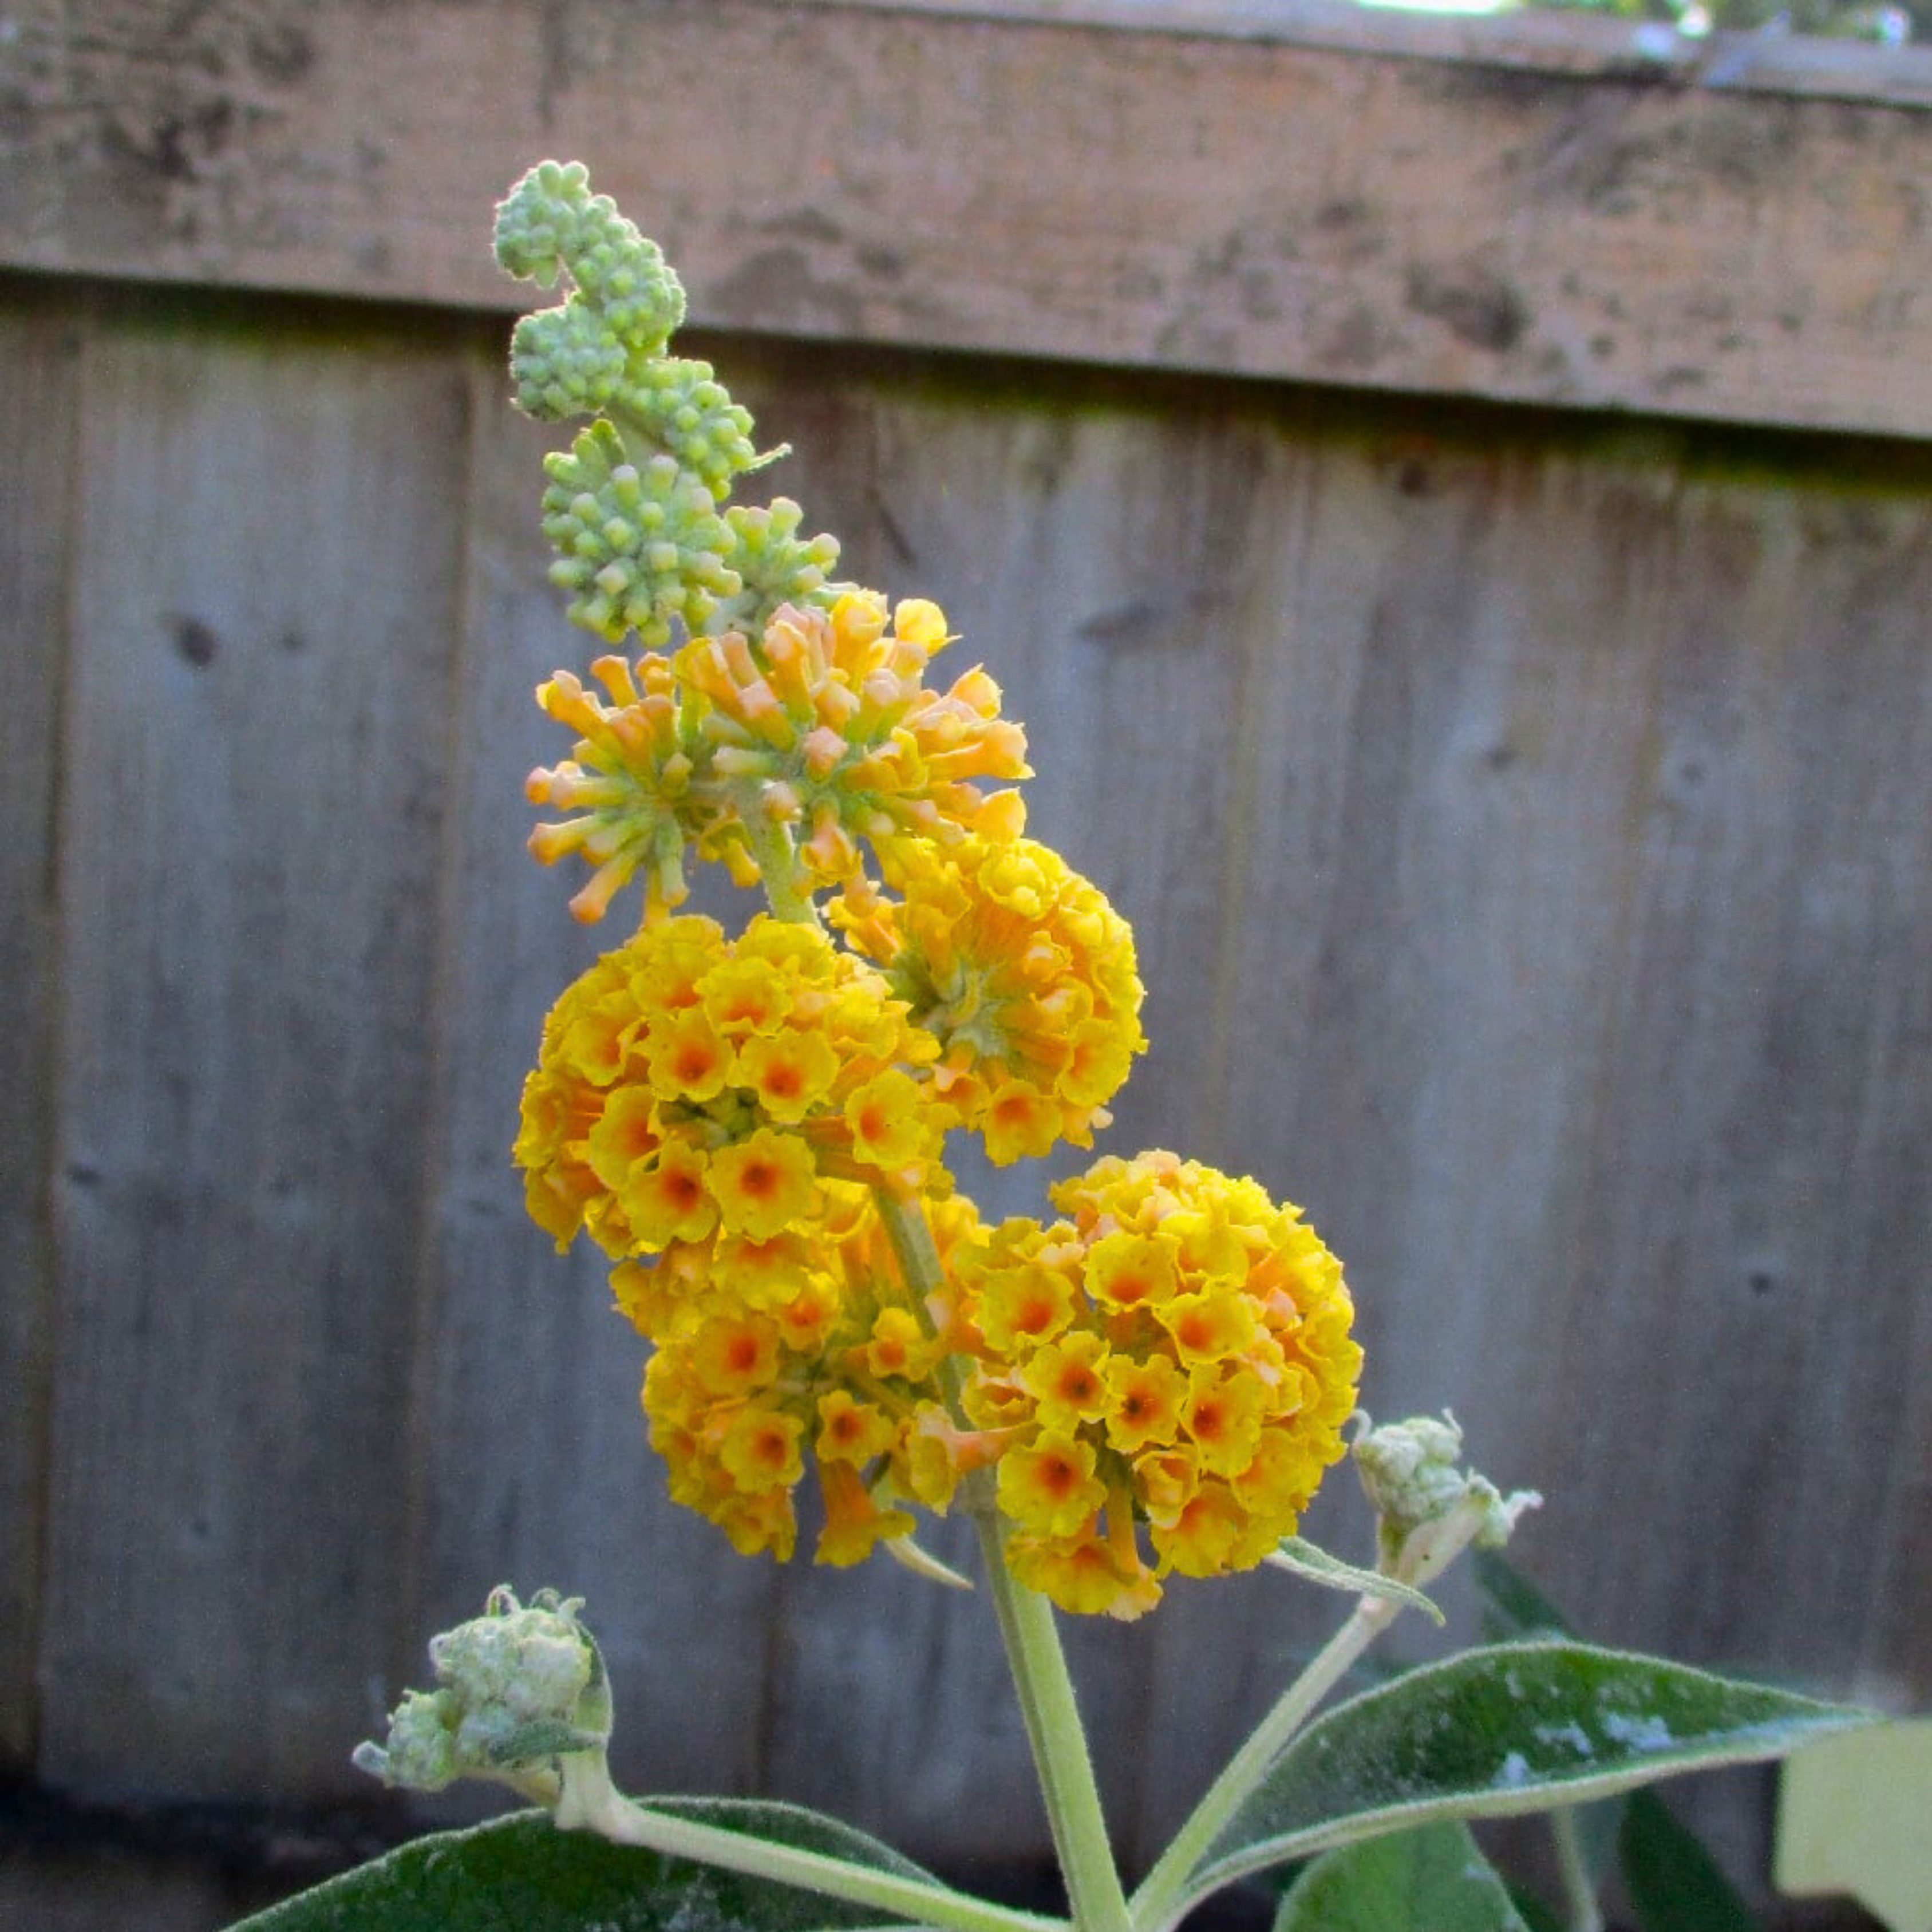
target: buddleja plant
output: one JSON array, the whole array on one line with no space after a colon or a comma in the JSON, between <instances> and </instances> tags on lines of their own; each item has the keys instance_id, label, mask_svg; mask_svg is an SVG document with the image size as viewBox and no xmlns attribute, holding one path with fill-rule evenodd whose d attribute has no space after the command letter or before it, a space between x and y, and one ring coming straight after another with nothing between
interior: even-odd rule
<instances>
[{"instance_id":1,"label":"buddleja plant","mask_svg":"<svg viewBox=\"0 0 1932 1932\"><path fill-rule=\"evenodd\" d=\"M1164 1932L1219 1887L1299 1861L1282 1928L1522 1926L1464 1822L1611 1794L1670 1772L1777 1754L1858 1714L1555 1636L1500 1642L1406 1672L1316 1714L1358 1657L1468 1545L1499 1545L1531 1503L1467 1471L1450 1420L1348 1428L1361 1362L1340 1264L1298 1213L1258 1185L1162 1150L1102 1159L1049 1191L1057 1219L986 1224L944 1165L950 1136L976 1137L995 1164L1090 1144L1144 1042L1132 933L1100 890L1024 831L1024 737L982 670L932 680L949 628L937 606L835 581L836 542L802 535L796 503L733 504L736 486L766 460L709 366L669 355L684 296L662 256L574 166L542 163L499 208L496 254L510 274L569 291L515 329L511 367L520 407L586 425L548 464L542 523L575 621L641 653L555 673L536 698L575 742L529 780L538 858L590 866L571 910L591 922L634 892L641 922L560 996L546 1020L514 1145L531 1216L563 1248L586 1236L610 1258L616 1304L651 1345L642 1405L674 1500L709 1518L744 1556L794 1556L801 1484L817 1486L815 1561L848 1567L884 1551L944 1584L963 1582L917 1545L920 1512L967 1516L1016 1688L1069 1900L1070 1926L964 1894L844 1825L777 1804L625 1798L607 1770L612 1690L576 1599L494 1592L482 1617L434 1640L435 1689L409 1694L357 1762L392 1784L434 1791L465 1776L506 1784L537 1810L410 1847L249 1922L256 1928L794 1928L892 1923L989 1932ZM1131 1897L1114 1864L1054 1617L1154 1613L1169 1576L1213 1579L1267 1563L1349 1594L1353 1608L1210 1789ZM1299 1540L1296 1526L1327 1469L1351 1454L1377 1520L1374 1565L1357 1569ZM739 932L677 910L701 861L764 897Z\"/></svg>"}]
</instances>

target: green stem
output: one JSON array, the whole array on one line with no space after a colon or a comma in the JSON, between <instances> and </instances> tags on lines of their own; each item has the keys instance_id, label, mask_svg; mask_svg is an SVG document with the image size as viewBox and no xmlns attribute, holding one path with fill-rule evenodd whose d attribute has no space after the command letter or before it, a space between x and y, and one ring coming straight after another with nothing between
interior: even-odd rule
<instances>
[{"instance_id":1,"label":"green stem","mask_svg":"<svg viewBox=\"0 0 1932 1932\"><path fill-rule=\"evenodd\" d=\"M1129 1932L1128 1906L1112 1855L1084 1730L1049 1604L1014 1578L1005 1561L1000 1520L988 1501L973 1510L987 1582L1031 1748L1073 1917L1079 1932ZM908 1290L919 1306L944 1286L943 1270L921 1205L875 1189L874 1198ZM949 1406L959 1417L958 1370L950 1358L942 1374Z\"/></svg>"},{"instance_id":2,"label":"green stem","mask_svg":"<svg viewBox=\"0 0 1932 1932\"><path fill-rule=\"evenodd\" d=\"M1050 1604L1014 1578L1005 1560L1001 1524L995 1511L988 1507L975 1513L982 1562L1033 1753L1076 1926L1080 1932L1129 1932L1131 1918L1111 1849L1091 1762Z\"/></svg>"},{"instance_id":3,"label":"green stem","mask_svg":"<svg viewBox=\"0 0 1932 1932\"><path fill-rule=\"evenodd\" d=\"M1574 1805L1554 1808L1548 1814L1556 1852L1558 1868L1570 1911L1570 1932L1604 1932L1604 1922L1597 1897L1597 1889L1588 1870Z\"/></svg>"},{"instance_id":4,"label":"green stem","mask_svg":"<svg viewBox=\"0 0 1932 1932\"><path fill-rule=\"evenodd\" d=\"M562 1795L554 1815L560 1829L589 1831L616 1843L640 1846L667 1856L699 1862L902 1916L909 1924L943 1928L944 1932L1067 1932L1064 1923L1005 1907L924 1881L653 1810L625 1797L612 1784L602 1755L586 1752L564 1758Z\"/></svg>"},{"instance_id":5,"label":"green stem","mask_svg":"<svg viewBox=\"0 0 1932 1932\"><path fill-rule=\"evenodd\" d=\"M1271 1709L1202 1798L1134 1895L1131 1908L1133 1932L1158 1932L1169 1922L1185 1893L1187 1879L1237 1809L1322 1699L1400 1612L1401 1604L1387 1598L1363 1597L1349 1617Z\"/></svg>"}]
</instances>

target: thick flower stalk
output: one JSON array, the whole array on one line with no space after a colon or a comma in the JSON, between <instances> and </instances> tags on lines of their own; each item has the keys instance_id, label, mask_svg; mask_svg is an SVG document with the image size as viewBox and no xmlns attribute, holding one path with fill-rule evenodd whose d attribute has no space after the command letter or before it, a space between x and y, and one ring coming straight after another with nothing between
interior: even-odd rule
<instances>
[{"instance_id":1,"label":"thick flower stalk","mask_svg":"<svg viewBox=\"0 0 1932 1932\"><path fill-rule=\"evenodd\" d=\"M836 886L862 886L862 840L887 852L923 850L922 842L1011 841L1023 824L1023 806L1007 784L1028 776L1022 728L1000 716L999 688L976 666L940 691L924 682L930 658L949 641L943 612L928 601L904 600L892 611L875 592L847 592L828 611L785 604L754 642L736 631L693 638L674 658L601 658L591 668L608 696L602 700L568 672L559 672L537 692L544 709L580 734L569 760L531 773L527 795L575 814L538 827L530 847L545 863L578 851L596 868L571 905L580 919L596 919L634 875L644 874L647 914L682 902L686 848L726 863L740 884L764 884L776 909L796 917L814 893Z\"/></svg>"},{"instance_id":2,"label":"thick flower stalk","mask_svg":"<svg viewBox=\"0 0 1932 1932\"><path fill-rule=\"evenodd\" d=\"M1126 1161L1110 1157L1052 1191L1054 1203L1072 1218L1048 1227L1014 1220L962 1249L955 1263L963 1319L980 1345L963 1397L972 1428L948 1441L962 1462L995 1462L998 1508L1012 1524L1007 1558L1020 1580L1068 1610L1135 1618L1158 1600L1161 1576L1210 1576L1255 1567L1292 1532L1328 1467L1342 1454L1342 1425L1353 1408L1361 1352L1350 1336L1352 1308L1336 1259L1292 1207L1276 1207L1257 1184L1157 1152ZM1150 1566L1138 1540L1144 1521L1156 1562Z\"/></svg>"},{"instance_id":3,"label":"thick flower stalk","mask_svg":"<svg viewBox=\"0 0 1932 1932\"><path fill-rule=\"evenodd\" d=\"M891 848L886 875L902 896L884 901L862 884L834 903L831 915L858 947L886 968L890 983L941 1047L935 1083L998 1164L1045 1154L1061 1142L1084 1148L1111 1118L1106 1108L1147 1043L1138 1021L1143 998L1130 928L1100 892L1047 846L1028 839L977 838L941 846L902 843Z\"/></svg>"}]
</instances>

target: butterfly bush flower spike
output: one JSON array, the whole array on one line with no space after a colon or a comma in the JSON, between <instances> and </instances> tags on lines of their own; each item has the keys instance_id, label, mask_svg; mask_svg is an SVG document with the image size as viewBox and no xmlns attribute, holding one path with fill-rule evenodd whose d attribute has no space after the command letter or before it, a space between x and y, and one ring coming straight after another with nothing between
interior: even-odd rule
<instances>
[{"instance_id":1,"label":"butterfly bush flower spike","mask_svg":"<svg viewBox=\"0 0 1932 1932\"><path fill-rule=\"evenodd\" d=\"M674 1500L710 1518L743 1553L794 1554L801 1485L818 1489L817 1561L842 1566L904 1544L916 1510L965 1507L997 1533L989 1561L1067 1610L1134 1618L1155 1604L1169 1574L1208 1577L1255 1566L1290 1532L1341 1446L1360 1363L1339 1264L1303 1222L1258 1186L1163 1153L1105 1160L1053 1192L1064 1220L984 1226L944 1164L947 1135L969 1132L1000 1166L1092 1143L1146 1040L1132 929L1098 887L1024 831L1025 737L982 668L928 681L951 633L937 604L830 581L836 544L802 538L796 504L730 505L733 484L754 464L749 423L706 366L668 356L682 296L660 255L574 168L544 164L518 184L499 216L498 253L512 272L574 286L515 334L512 373L521 406L548 420L590 416L572 451L552 458L545 519L579 622L646 648L550 678L538 702L575 735L568 757L530 775L528 796L559 813L530 842L545 862L578 855L592 868L571 909L588 921L640 883L643 926L563 992L545 1022L514 1144L531 1216L562 1246L585 1234L608 1255L617 1306L651 1344L641 1400ZM739 932L680 912L692 859L718 862L769 904Z\"/></svg>"}]
</instances>

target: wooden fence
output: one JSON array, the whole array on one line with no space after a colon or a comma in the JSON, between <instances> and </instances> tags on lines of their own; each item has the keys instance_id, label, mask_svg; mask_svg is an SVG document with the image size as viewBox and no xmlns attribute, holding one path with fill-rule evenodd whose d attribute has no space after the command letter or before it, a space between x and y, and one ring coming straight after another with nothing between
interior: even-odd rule
<instances>
[{"instance_id":1,"label":"wooden fence","mask_svg":"<svg viewBox=\"0 0 1932 1932\"><path fill-rule=\"evenodd\" d=\"M938 598L1030 730L1032 820L1136 922L1154 1040L1108 1145L1174 1144L1297 1198L1348 1263L1377 1414L1452 1405L1497 1478L1548 1492L1521 1559L1593 1634L1913 1708L1932 1696L1932 56L1744 43L1701 50L1578 22L1382 22L1319 8L413 0L338 7L27 3L0 23L0 748L10 805L0 858L0 1753L16 1780L8 1922L201 1928L235 1906L218 1862L141 1851L136 1816L307 1821L365 1798L346 1763L437 1628L504 1579L584 1592L616 1674L622 1768L639 1786L771 1792L842 1812L950 1868L1042 1853L1019 1729L982 1607L880 1565L844 1574L743 1562L666 1501L635 1410L640 1354L588 1257L560 1262L524 1220L506 1147L542 1010L594 949L523 854L522 772L561 748L529 690L590 646L562 622L534 518L544 434L506 407L489 203L539 153L580 154L687 272L703 352L795 454L774 476L867 581ZM1173 1592L1145 1624L1074 1633L1123 1852L1142 1864L1329 1610L1268 1576ZM1742 1774L1694 1795L1745 1882L1762 1892L1768 1780ZM111 1866L31 1824L83 1816L123 1848ZM1340 1476L1313 1527L1343 1544L1364 1533ZM988 1180L994 1209L1036 1208L1036 1177Z\"/></svg>"}]
</instances>

